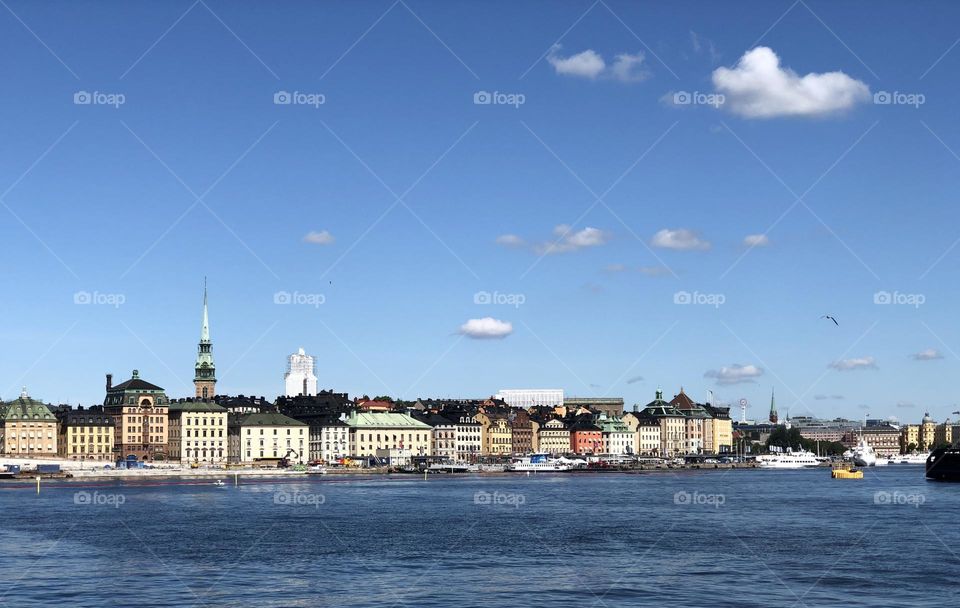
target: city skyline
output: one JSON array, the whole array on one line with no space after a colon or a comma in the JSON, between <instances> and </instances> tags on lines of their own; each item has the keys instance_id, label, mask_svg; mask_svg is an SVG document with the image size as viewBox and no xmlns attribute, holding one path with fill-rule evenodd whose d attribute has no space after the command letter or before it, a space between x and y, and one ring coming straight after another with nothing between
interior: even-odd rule
<instances>
[{"instance_id":1,"label":"city skyline","mask_svg":"<svg viewBox=\"0 0 960 608\"><path fill-rule=\"evenodd\" d=\"M0 101L9 126L0 154L4 270L17 295L5 299L0 397L11 398L25 385L36 399L86 405L102 402L104 372L125 379L132 368L176 397L192 396L202 278L209 275L211 335L218 393L283 395L283 361L301 346L316 359L319 389L398 398L488 396L503 388L558 387L568 395L622 396L628 405L649 403L658 386L731 405L749 399L748 418L763 418L774 387L781 413L851 418L946 419L958 408L945 379L959 368L960 336L954 313L959 210L952 203L960 167L960 132L951 112L958 88L950 76L960 64L949 4L935 21L904 6L870 6L870 24L853 8L818 2L754 4L733 22L724 7L692 2L682 16L628 3L575 3L541 11L534 5L443 6L410 2L265 15L214 2L132 6L122 18L102 8L13 4L3 19L8 93Z\"/></svg>"}]
</instances>

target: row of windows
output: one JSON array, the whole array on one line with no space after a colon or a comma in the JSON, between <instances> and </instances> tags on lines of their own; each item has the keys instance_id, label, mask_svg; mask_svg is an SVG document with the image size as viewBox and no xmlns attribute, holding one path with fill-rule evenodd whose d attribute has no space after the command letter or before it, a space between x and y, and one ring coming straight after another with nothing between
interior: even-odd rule
<instances>
[{"instance_id":1,"label":"row of windows","mask_svg":"<svg viewBox=\"0 0 960 608\"><path fill-rule=\"evenodd\" d=\"M186 428L185 433L186 438L191 436L191 430ZM221 437L223 436L223 430L219 428L216 436ZM207 429L202 429L202 436L207 438ZM213 437L213 430L210 431L210 436ZM199 437L201 435L197 434L196 433L195 437ZM196 431L198 433L201 431Z\"/></svg>"},{"instance_id":2,"label":"row of windows","mask_svg":"<svg viewBox=\"0 0 960 608\"><path fill-rule=\"evenodd\" d=\"M273 435L278 435L278 428L272 428ZM298 428L298 435L303 435L304 428ZM249 435L253 432L251 428L246 429L246 434ZM259 432L260 435L264 435L264 429L260 427ZM291 435L291 429L287 427L286 432L287 435Z\"/></svg>"}]
</instances>

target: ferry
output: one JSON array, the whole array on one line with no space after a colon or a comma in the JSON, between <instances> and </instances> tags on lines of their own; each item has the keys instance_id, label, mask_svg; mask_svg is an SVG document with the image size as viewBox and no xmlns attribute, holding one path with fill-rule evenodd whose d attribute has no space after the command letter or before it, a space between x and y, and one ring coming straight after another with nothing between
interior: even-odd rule
<instances>
[{"instance_id":1,"label":"ferry","mask_svg":"<svg viewBox=\"0 0 960 608\"><path fill-rule=\"evenodd\" d=\"M926 462L925 476L930 479L944 481L960 481L960 447L956 444L948 448L942 448L932 451Z\"/></svg>"},{"instance_id":2,"label":"ferry","mask_svg":"<svg viewBox=\"0 0 960 608\"><path fill-rule=\"evenodd\" d=\"M760 468L783 469L798 469L819 466L820 462L816 455L811 452L803 450L795 451L789 448L786 452L770 455L762 455L757 457L757 462Z\"/></svg>"},{"instance_id":3,"label":"ferry","mask_svg":"<svg viewBox=\"0 0 960 608\"><path fill-rule=\"evenodd\" d=\"M891 456L888 461L890 465L899 464L921 465L926 463L930 455L929 453L919 454L910 454Z\"/></svg>"},{"instance_id":4,"label":"ferry","mask_svg":"<svg viewBox=\"0 0 960 608\"><path fill-rule=\"evenodd\" d=\"M505 467L504 471L517 472L562 472L569 471L577 467L577 461L564 458L554 458L548 454L534 454L524 457L512 459L511 463Z\"/></svg>"}]
</instances>

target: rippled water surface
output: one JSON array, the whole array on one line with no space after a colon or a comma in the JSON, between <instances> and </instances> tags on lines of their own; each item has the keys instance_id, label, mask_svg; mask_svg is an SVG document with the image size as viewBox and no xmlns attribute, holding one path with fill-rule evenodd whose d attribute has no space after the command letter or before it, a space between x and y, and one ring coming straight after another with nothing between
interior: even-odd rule
<instances>
[{"instance_id":1,"label":"rippled water surface","mask_svg":"<svg viewBox=\"0 0 960 608\"><path fill-rule=\"evenodd\" d=\"M125 483L45 483L39 497L32 486L0 484L0 606L580 606L958 606L960 485L925 482L921 466L892 466L871 471L864 480L830 480L829 471L711 471L676 474L583 474L510 477L449 477L376 479L240 480L239 487L179 482Z\"/></svg>"}]
</instances>

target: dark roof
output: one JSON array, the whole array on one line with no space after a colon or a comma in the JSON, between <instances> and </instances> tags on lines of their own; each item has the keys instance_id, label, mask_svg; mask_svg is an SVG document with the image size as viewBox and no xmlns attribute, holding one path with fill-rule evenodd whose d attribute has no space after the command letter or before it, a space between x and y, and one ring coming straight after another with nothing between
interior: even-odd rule
<instances>
[{"instance_id":1,"label":"dark roof","mask_svg":"<svg viewBox=\"0 0 960 608\"><path fill-rule=\"evenodd\" d=\"M251 413L240 417L236 420L240 426L308 426L307 424L275 412L265 412L261 413Z\"/></svg>"},{"instance_id":2,"label":"dark roof","mask_svg":"<svg viewBox=\"0 0 960 608\"><path fill-rule=\"evenodd\" d=\"M2 404L2 410L3 418L8 421L23 420L56 420L49 406L28 396L24 393L16 399Z\"/></svg>"},{"instance_id":3,"label":"dark roof","mask_svg":"<svg viewBox=\"0 0 960 608\"><path fill-rule=\"evenodd\" d=\"M116 391L139 390L158 391L162 391L165 389L136 377L122 383L112 386L110 390L111 392Z\"/></svg>"},{"instance_id":4,"label":"dark roof","mask_svg":"<svg viewBox=\"0 0 960 608\"><path fill-rule=\"evenodd\" d=\"M184 400L175 402L171 401L168 409L171 414L178 412L202 412L225 413L227 409L211 401L201 401Z\"/></svg>"}]
</instances>

